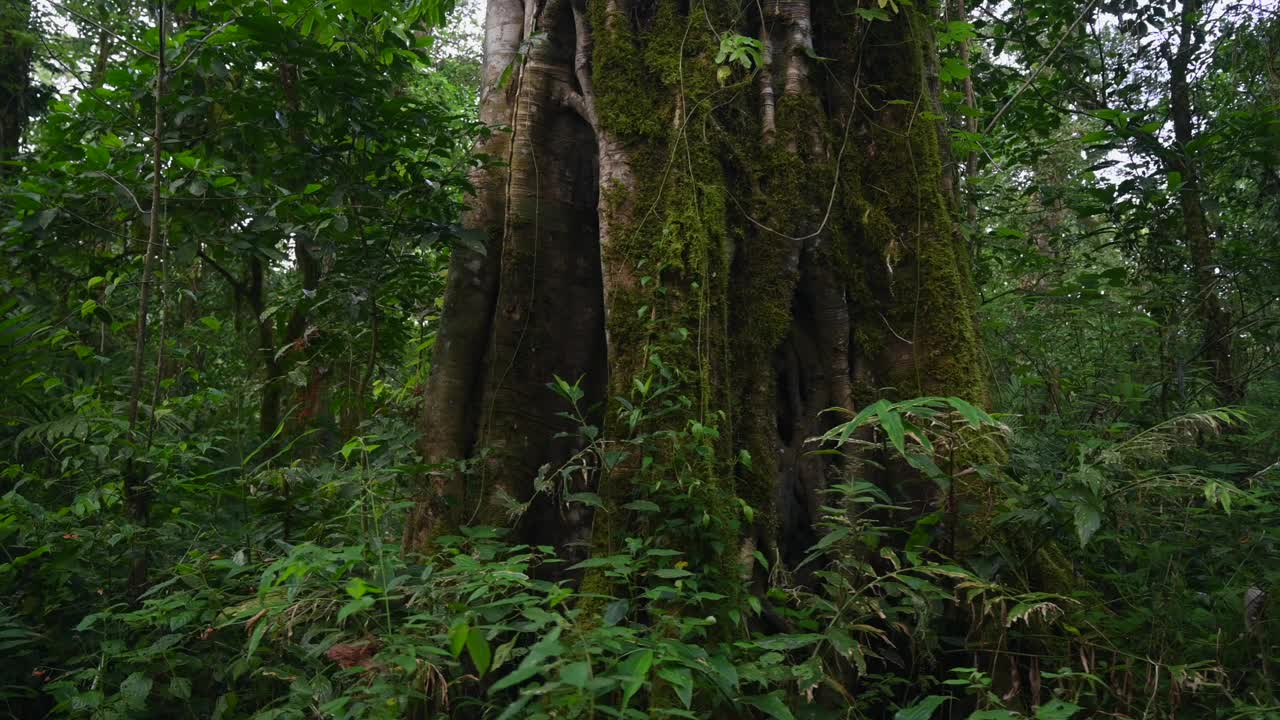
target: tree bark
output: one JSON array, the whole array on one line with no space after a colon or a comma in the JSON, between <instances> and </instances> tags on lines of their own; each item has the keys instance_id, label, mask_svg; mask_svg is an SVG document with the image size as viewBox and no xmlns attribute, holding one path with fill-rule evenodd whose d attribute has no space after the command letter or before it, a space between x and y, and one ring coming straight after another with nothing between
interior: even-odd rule
<instances>
[{"instance_id":1,"label":"tree bark","mask_svg":"<svg viewBox=\"0 0 1280 720\"><path fill-rule=\"evenodd\" d=\"M1192 263L1192 278L1197 312L1203 325L1203 336L1199 356L1207 360L1215 396L1221 404L1232 404L1243 396L1233 368L1233 326L1230 309L1221 302L1213 239L1203 207L1199 173L1190 145L1196 136L1189 78L1190 66L1198 45L1196 34L1200 0L1183 0L1180 15L1178 48L1168 58L1170 74L1170 113L1173 121L1175 146L1170 154L1170 169L1181 174L1181 185L1178 191L1186 242Z\"/></svg>"},{"instance_id":2,"label":"tree bark","mask_svg":"<svg viewBox=\"0 0 1280 720\"><path fill-rule=\"evenodd\" d=\"M479 150L506 163L478 170L466 225L487 233L486 253L455 249L422 413L422 455L437 470L424 480L404 537L406 552L430 549L432 538L463 523L505 524L504 499L529 500L540 466L558 467L579 445L554 436L566 430L564 401L544 387L555 376L582 381L583 406L600 405L604 440L631 453L587 482L603 501L603 512L565 521L544 498L534 503L516 529L528 541L559 545L588 541L592 553L611 553L649 522L622 506L671 481L688 490L688 507L665 509L667 521L689 509L687 537L666 539L698 563L735 579L747 574L753 550L795 565L815 538L824 488L848 468L843 460L810 456L806 440L830 426L826 407L857 408L883 396L954 395L985 401L966 252L951 219L953 184L944 176L929 7L902 4L888 21L867 22L828 0L785 0L748 9L718 0L652 3L623 0L490 0L481 117L493 130ZM722 39L734 33L759 39L761 50L751 69L714 62ZM925 510L943 501L904 473L886 473L879 481ZM984 487L960 488L969 505L984 506ZM676 437L685 437L642 450L635 437ZM648 393L660 385L673 403L666 411ZM634 407L647 407L639 424L629 422ZM449 461L471 459L471 473Z\"/></svg>"},{"instance_id":3,"label":"tree bark","mask_svg":"<svg viewBox=\"0 0 1280 720\"><path fill-rule=\"evenodd\" d=\"M142 391L150 305L156 260L160 254L163 174L163 136L165 125L164 104L166 89L166 73L165 54L167 21L164 2L155 5L159 48L154 83L154 125L152 135L152 183L147 235L136 322L131 385L128 408L128 429L133 437L137 428ZM145 526L149 519L148 465L145 457L140 459L134 457L125 475L123 490L125 508L132 522ZM143 545L135 548L129 576L129 585L132 590L139 590L145 581L147 570L147 548ZM161 372L158 363L155 372Z\"/></svg>"},{"instance_id":4,"label":"tree bark","mask_svg":"<svg viewBox=\"0 0 1280 720\"><path fill-rule=\"evenodd\" d=\"M0 12L0 163L15 158L20 147L21 136L28 119L28 104L33 37L31 22L32 6L30 0L10 0ZM12 167L0 164L0 176L12 173Z\"/></svg>"}]
</instances>

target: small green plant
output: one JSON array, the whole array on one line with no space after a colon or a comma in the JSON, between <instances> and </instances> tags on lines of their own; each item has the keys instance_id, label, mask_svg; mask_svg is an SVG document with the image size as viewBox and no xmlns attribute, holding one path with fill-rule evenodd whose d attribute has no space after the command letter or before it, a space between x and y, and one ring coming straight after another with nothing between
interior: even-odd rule
<instances>
[{"instance_id":1,"label":"small green plant","mask_svg":"<svg viewBox=\"0 0 1280 720\"><path fill-rule=\"evenodd\" d=\"M748 71L762 67L763 62L763 44L757 39L734 33L726 33L721 36L719 49L715 58L716 65L736 64Z\"/></svg>"}]
</instances>

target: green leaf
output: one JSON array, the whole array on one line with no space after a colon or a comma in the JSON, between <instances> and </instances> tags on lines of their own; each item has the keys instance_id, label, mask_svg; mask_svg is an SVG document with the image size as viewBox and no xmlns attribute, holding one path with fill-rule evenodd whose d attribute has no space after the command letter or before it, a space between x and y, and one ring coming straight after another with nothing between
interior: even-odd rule
<instances>
[{"instance_id":1,"label":"green leaf","mask_svg":"<svg viewBox=\"0 0 1280 720\"><path fill-rule=\"evenodd\" d=\"M113 613L109 612L105 612L93 613L86 616L75 626L74 630L83 632L90 629L100 620L111 617Z\"/></svg>"},{"instance_id":2,"label":"green leaf","mask_svg":"<svg viewBox=\"0 0 1280 720\"><path fill-rule=\"evenodd\" d=\"M169 693L177 699L186 700L191 697L192 682L189 679L177 676L171 678L169 685Z\"/></svg>"},{"instance_id":3,"label":"green leaf","mask_svg":"<svg viewBox=\"0 0 1280 720\"><path fill-rule=\"evenodd\" d=\"M877 8L855 8L853 12L866 21L889 21L891 18L884 10Z\"/></svg>"},{"instance_id":4,"label":"green leaf","mask_svg":"<svg viewBox=\"0 0 1280 720\"><path fill-rule=\"evenodd\" d=\"M775 720L794 720L794 716L782 700L781 691L775 691L766 695L758 695L739 698L739 702L756 708Z\"/></svg>"},{"instance_id":5,"label":"green leaf","mask_svg":"<svg viewBox=\"0 0 1280 720\"><path fill-rule=\"evenodd\" d=\"M1232 493L1235 492L1234 488L1214 480L1210 480L1205 483L1203 491L1206 502L1210 505L1219 505L1227 515L1231 515L1232 503Z\"/></svg>"},{"instance_id":6,"label":"green leaf","mask_svg":"<svg viewBox=\"0 0 1280 720\"><path fill-rule=\"evenodd\" d=\"M691 708L694 684L692 674L689 669L681 667L663 668L658 671L658 676L669 682L686 709Z\"/></svg>"},{"instance_id":7,"label":"green leaf","mask_svg":"<svg viewBox=\"0 0 1280 720\"><path fill-rule=\"evenodd\" d=\"M963 61L958 58L946 58L942 63L939 74L941 82L950 82L963 80L969 77L971 73L970 69Z\"/></svg>"},{"instance_id":8,"label":"green leaf","mask_svg":"<svg viewBox=\"0 0 1280 720\"><path fill-rule=\"evenodd\" d=\"M656 512L660 511L660 507L654 502L646 500L636 500L621 506L625 509L640 512Z\"/></svg>"},{"instance_id":9,"label":"green leaf","mask_svg":"<svg viewBox=\"0 0 1280 720\"><path fill-rule=\"evenodd\" d=\"M631 605L627 599L619 599L612 602L608 605L604 614L603 621L605 626L613 626L618 624L626 615Z\"/></svg>"},{"instance_id":10,"label":"green leaf","mask_svg":"<svg viewBox=\"0 0 1280 720\"><path fill-rule=\"evenodd\" d=\"M450 651L453 657L459 657L465 645L468 638L470 629L468 623L464 621L460 621L451 628L448 635L450 646Z\"/></svg>"},{"instance_id":11,"label":"green leaf","mask_svg":"<svg viewBox=\"0 0 1280 720\"><path fill-rule=\"evenodd\" d=\"M1083 707L1058 699L1054 699L1038 708L1035 716L1036 720L1069 720L1076 712L1080 711Z\"/></svg>"},{"instance_id":12,"label":"green leaf","mask_svg":"<svg viewBox=\"0 0 1280 720\"><path fill-rule=\"evenodd\" d=\"M859 648L858 643L846 632L842 629L833 627L828 630L825 637L837 653L847 658L852 657Z\"/></svg>"},{"instance_id":13,"label":"green leaf","mask_svg":"<svg viewBox=\"0 0 1280 720\"><path fill-rule=\"evenodd\" d=\"M495 720L511 720L519 716L525 707L535 696L533 695L526 695L519 698L508 706Z\"/></svg>"},{"instance_id":14,"label":"green leaf","mask_svg":"<svg viewBox=\"0 0 1280 720\"><path fill-rule=\"evenodd\" d=\"M837 527L837 528L822 536L812 547L811 551L820 551L849 536L852 531L846 527Z\"/></svg>"},{"instance_id":15,"label":"green leaf","mask_svg":"<svg viewBox=\"0 0 1280 720\"><path fill-rule=\"evenodd\" d=\"M810 46L806 45L804 48L805 55L817 62L824 62L831 61L833 58L818 55L814 49Z\"/></svg>"},{"instance_id":16,"label":"green leaf","mask_svg":"<svg viewBox=\"0 0 1280 720\"><path fill-rule=\"evenodd\" d=\"M578 492L567 495L563 500L567 503L579 503L596 508L603 508L603 502L599 495L589 492Z\"/></svg>"},{"instance_id":17,"label":"green leaf","mask_svg":"<svg viewBox=\"0 0 1280 720\"><path fill-rule=\"evenodd\" d=\"M654 659L654 654L652 650L645 649L631 654L619 666L619 674L623 676L623 705L625 706L645 682Z\"/></svg>"},{"instance_id":18,"label":"green leaf","mask_svg":"<svg viewBox=\"0 0 1280 720\"><path fill-rule=\"evenodd\" d=\"M359 599L372 592L381 592L382 588L370 584L358 577L353 577L348 582L345 588L346 592L354 599Z\"/></svg>"},{"instance_id":19,"label":"green leaf","mask_svg":"<svg viewBox=\"0 0 1280 720\"><path fill-rule=\"evenodd\" d=\"M466 639L466 647L468 654L478 671L479 675L483 677L490 667L492 656L492 652L481 628L471 628Z\"/></svg>"},{"instance_id":20,"label":"green leaf","mask_svg":"<svg viewBox=\"0 0 1280 720\"><path fill-rule=\"evenodd\" d=\"M940 484L949 483L949 479L932 458L927 455L914 453L907 453L904 457L911 466L925 473L926 475ZM947 486L941 489L946 490Z\"/></svg>"},{"instance_id":21,"label":"green leaf","mask_svg":"<svg viewBox=\"0 0 1280 720\"><path fill-rule=\"evenodd\" d=\"M995 420L985 411L958 397L947 397L946 402L954 408L956 412L966 419L972 427L979 427L983 425L996 425Z\"/></svg>"},{"instance_id":22,"label":"green leaf","mask_svg":"<svg viewBox=\"0 0 1280 720\"><path fill-rule=\"evenodd\" d=\"M120 693L127 705L133 708L140 709L146 707L146 701L151 691L153 684L152 678L141 672L133 672L120 684Z\"/></svg>"},{"instance_id":23,"label":"green leaf","mask_svg":"<svg viewBox=\"0 0 1280 720\"><path fill-rule=\"evenodd\" d=\"M89 167L96 169L101 169L107 167L110 162L110 152L106 147L90 146L84 148Z\"/></svg>"},{"instance_id":24,"label":"green leaf","mask_svg":"<svg viewBox=\"0 0 1280 720\"><path fill-rule=\"evenodd\" d=\"M522 663L516 670L503 677L490 687L489 693L492 694L521 683L538 674L543 669L536 665L526 665Z\"/></svg>"},{"instance_id":25,"label":"green leaf","mask_svg":"<svg viewBox=\"0 0 1280 720\"><path fill-rule=\"evenodd\" d=\"M938 35L936 41L939 47L947 47L953 44L966 42L975 36L975 32L972 24L964 21L950 21L945 24L943 29Z\"/></svg>"},{"instance_id":26,"label":"green leaf","mask_svg":"<svg viewBox=\"0 0 1280 720\"><path fill-rule=\"evenodd\" d=\"M947 696L930 695L909 707L898 710L894 716L894 720L930 720L935 710L951 698Z\"/></svg>"},{"instance_id":27,"label":"green leaf","mask_svg":"<svg viewBox=\"0 0 1280 720\"><path fill-rule=\"evenodd\" d=\"M1100 527L1102 519L1099 510L1085 500L1077 503L1073 509L1073 517L1078 539L1082 548L1086 546L1092 537Z\"/></svg>"},{"instance_id":28,"label":"green leaf","mask_svg":"<svg viewBox=\"0 0 1280 720\"><path fill-rule=\"evenodd\" d=\"M900 454L905 454L905 436L902 418L896 411L890 410L885 410L878 415L879 421L890 441Z\"/></svg>"},{"instance_id":29,"label":"green leaf","mask_svg":"<svg viewBox=\"0 0 1280 720\"><path fill-rule=\"evenodd\" d=\"M715 670L721 685L726 688L732 690L736 689L739 684L739 675L736 668L730 659L723 655L718 655L710 656L709 661L712 668Z\"/></svg>"},{"instance_id":30,"label":"green leaf","mask_svg":"<svg viewBox=\"0 0 1280 720\"><path fill-rule=\"evenodd\" d=\"M585 660L564 665L561 669L560 674L561 681L570 686L579 689L585 688L591 677L591 664Z\"/></svg>"},{"instance_id":31,"label":"green leaf","mask_svg":"<svg viewBox=\"0 0 1280 720\"><path fill-rule=\"evenodd\" d=\"M563 648L558 639L562 632L562 628L557 626L531 647L529 652L516 670L499 680L488 689L490 695L523 682L543 671L542 665L543 661L562 652Z\"/></svg>"},{"instance_id":32,"label":"green leaf","mask_svg":"<svg viewBox=\"0 0 1280 720\"><path fill-rule=\"evenodd\" d=\"M249 658L253 656L271 624L265 620L260 620L255 627L246 648L245 657Z\"/></svg>"},{"instance_id":33,"label":"green leaf","mask_svg":"<svg viewBox=\"0 0 1280 720\"><path fill-rule=\"evenodd\" d=\"M367 595L350 601L339 610L336 620L340 623L348 617L352 615L366 610L374 604L375 600L373 596Z\"/></svg>"},{"instance_id":34,"label":"green leaf","mask_svg":"<svg viewBox=\"0 0 1280 720\"><path fill-rule=\"evenodd\" d=\"M800 634L775 635L759 638L755 644L766 650L787 651L794 650L811 645L824 639L824 636L812 633Z\"/></svg>"}]
</instances>

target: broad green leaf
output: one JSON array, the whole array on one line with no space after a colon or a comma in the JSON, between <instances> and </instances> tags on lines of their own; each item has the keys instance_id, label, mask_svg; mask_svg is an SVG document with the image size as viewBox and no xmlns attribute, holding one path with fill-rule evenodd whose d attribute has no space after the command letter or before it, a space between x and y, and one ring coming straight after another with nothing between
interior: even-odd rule
<instances>
[{"instance_id":1,"label":"broad green leaf","mask_svg":"<svg viewBox=\"0 0 1280 720\"><path fill-rule=\"evenodd\" d=\"M584 688L590 680L591 674L591 666L589 662L585 661L570 663L562 667L560 673L560 677L561 681L570 686L579 689Z\"/></svg>"},{"instance_id":2,"label":"broad green leaf","mask_svg":"<svg viewBox=\"0 0 1280 720\"><path fill-rule=\"evenodd\" d=\"M373 605L376 599L373 596L366 595L352 600L345 604L339 611L336 618L339 623L351 615L365 611Z\"/></svg>"},{"instance_id":3,"label":"broad green leaf","mask_svg":"<svg viewBox=\"0 0 1280 720\"><path fill-rule=\"evenodd\" d=\"M467 641L470 630L469 624L465 621L459 621L450 628L448 635L451 655L456 658L459 657Z\"/></svg>"},{"instance_id":4,"label":"broad green leaf","mask_svg":"<svg viewBox=\"0 0 1280 720\"><path fill-rule=\"evenodd\" d=\"M766 695L758 695L739 698L740 703L756 708L775 720L794 720L794 716L782 699L782 691L775 691Z\"/></svg>"},{"instance_id":5,"label":"broad green leaf","mask_svg":"<svg viewBox=\"0 0 1280 720\"><path fill-rule=\"evenodd\" d=\"M146 701L151 692L153 684L153 679L143 672L133 672L120 684L120 693L129 707L140 709L146 707Z\"/></svg>"},{"instance_id":6,"label":"broad green leaf","mask_svg":"<svg viewBox=\"0 0 1280 720\"><path fill-rule=\"evenodd\" d=\"M894 447L900 454L905 453L905 436L902 418L896 411L886 409L877 416L881 425Z\"/></svg>"},{"instance_id":7,"label":"broad green leaf","mask_svg":"<svg viewBox=\"0 0 1280 720\"><path fill-rule=\"evenodd\" d=\"M468 634L466 641L466 648L469 656L478 671L479 675L483 677L490 667L492 656L491 648L484 636L484 632L479 628L473 627Z\"/></svg>"},{"instance_id":8,"label":"broad green leaf","mask_svg":"<svg viewBox=\"0 0 1280 720\"><path fill-rule=\"evenodd\" d=\"M531 678L543 670L539 665L533 664L527 665L523 663L513 671L500 679L489 688L489 693L492 694L513 686L517 685Z\"/></svg>"},{"instance_id":9,"label":"broad green leaf","mask_svg":"<svg viewBox=\"0 0 1280 720\"><path fill-rule=\"evenodd\" d=\"M945 400L950 405L975 428L984 425L996 425L995 420L985 411L958 397L949 397Z\"/></svg>"},{"instance_id":10,"label":"broad green leaf","mask_svg":"<svg viewBox=\"0 0 1280 720\"><path fill-rule=\"evenodd\" d=\"M658 677L670 683L686 709L691 708L694 683L691 671L683 667L668 667L658 670Z\"/></svg>"},{"instance_id":11,"label":"broad green leaf","mask_svg":"<svg viewBox=\"0 0 1280 720\"><path fill-rule=\"evenodd\" d=\"M599 495L589 492L577 492L565 496L564 501L567 503L579 503L596 508L603 508L603 502Z\"/></svg>"},{"instance_id":12,"label":"broad green leaf","mask_svg":"<svg viewBox=\"0 0 1280 720\"><path fill-rule=\"evenodd\" d=\"M1102 519L1101 514L1097 508L1085 501L1078 501L1073 510L1073 518L1078 539L1081 547L1085 547L1101 525Z\"/></svg>"},{"instance_id":13,"label":"broad green leaf","mask_svg":"<svg viewBox=\"0 0 1280 720\"><path fill-rule=\"evenodd\" d=\"M625 599L619 599L610 603L607 607L603 617L603 621L606 626L610 626L617 625L626 615L630 607L629 601Z\"/></svg>"},{"instance_id":14,"label":"broad green leaf","mask_svg":"<svg viewBox=\"0 0 1280 720\"><path fill-rule=\"evenodd\" d=\"M930 720L933 716L935 710L951 698L947 696L929 695L911 706L898 710L894 716L894 720Z\"/></svg>"},{"instance_id":15,"label":"broad green leaf","mask_svg":"<svg viewBox=\"0 0 1280 720\"><path fill-rule=\"evenodd\" d=\"M618 667L619 674L623 677L623 705L625 706L646 681L654 659L654 654L652 650L645 649L633 653L620 663Z\"/></svg>"},{"instance_id":16,"label":"broad green leaf","mask_svg":"<svg viewBox=\"0 0 1280 720\"><path fill-rule=\"evenodd\" d=\"M709 663L715 671L722 686L729 689L736 689L739 684L739 675L736 668L730 659L723 655L712 655L709 659Z\"/></svg>"}]
</instances>

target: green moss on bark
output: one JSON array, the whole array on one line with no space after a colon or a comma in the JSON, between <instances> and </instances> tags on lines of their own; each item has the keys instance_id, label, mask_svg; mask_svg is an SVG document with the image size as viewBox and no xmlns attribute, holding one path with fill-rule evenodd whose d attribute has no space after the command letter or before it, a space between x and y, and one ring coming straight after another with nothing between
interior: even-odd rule
<instances>
[{"instance_id":1,"label":"green moss on bark","mask_svg":"<svg viewBox=\"0 0 1280 720\"><path fill-rule=\"evenodd\" d=\"M607 323L611 346L610 417L617 419L622 397L636 402L635 384L660 374L656 357L673 388L668 397L686 397L688 409L642 423L637 433L686 433L694 422L720 430L720 441L706 440L700 452L692 435L683 435L646 470L636 458L613 475L605 494L615 508L645 489L671 483L673 474L693 489L691 506L705 509L705 516L684 518L690 529L681 549L703 562L723 563L736 545L739 524L729 444L726 322L730 255L725 171L718 158L720 134L712 128L710 95L718 90L712 61L716 41L706 25L679 14L675 3L660 3L655 16L644 20L644 32L635 31L629 18L612 16L606 1L592 2L589 11L595 33L593 62L597 112L601 132L622 148L633 186L605 188L599 202L611 234L602 254L607 284L612 280ZM608 528L598 528L597 544L615 545L625 533L614 516ZM619 421L608 430L615 438L629 432Z\"/></svg>"},{"instance_id":2,"label":"green moss on bark","mask_svg":"<svg viewBox=\"0 0 1280 720\"><path fill-rule=\"evenodd\" d=\"M973 289L965 267L966 258L952 226L949 206L944 194L937 123L942 119L933 112L925 77L925 59L932 46L927 21L919 9L904 8L900 18L891 24L881 41L895 47L899 63L889 65L880 84L884 107L872 132L863 175L869 205L864 214L864 230L871 246L879 249L891 278L892 301L886 320L893 333L899 336L898 348L909 342L910 363L889 362L889 381L903 395L957 395L976 402L985 401L986 393L972 303Z\"/></svg>"}]
</instances>

